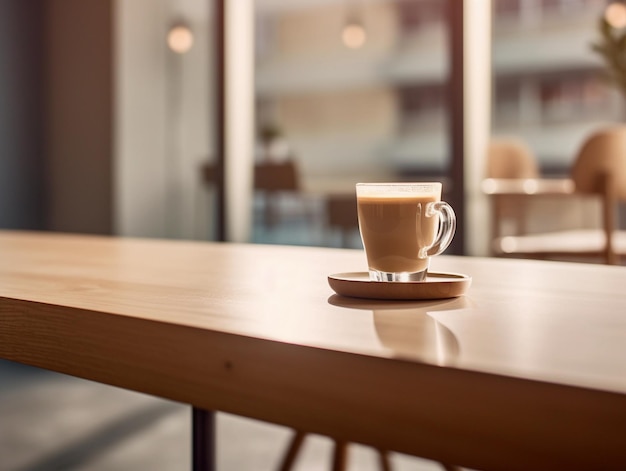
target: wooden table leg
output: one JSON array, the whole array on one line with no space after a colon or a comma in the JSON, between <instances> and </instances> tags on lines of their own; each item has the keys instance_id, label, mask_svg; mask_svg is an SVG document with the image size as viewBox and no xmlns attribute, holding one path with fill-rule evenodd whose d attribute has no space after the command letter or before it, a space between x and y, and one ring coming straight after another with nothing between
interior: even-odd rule
<instances>
[{"instance_id":1,"label":"wooden table leg","mask_svg":"<svg viewBox=\"0 0 626 471\"><path fill-rule=\"evenodd\" d=\"M215 412L203 410L193 407L192 410L192 471L215 471L216 467L215 438Z\"/></svg>"}]
</instances>

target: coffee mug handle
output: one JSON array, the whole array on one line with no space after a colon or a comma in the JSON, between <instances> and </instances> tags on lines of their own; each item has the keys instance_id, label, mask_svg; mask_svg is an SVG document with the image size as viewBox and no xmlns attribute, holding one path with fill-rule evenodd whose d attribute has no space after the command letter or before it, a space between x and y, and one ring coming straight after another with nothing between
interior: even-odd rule
<instances>
[{"instance_id":1,"label":"coffee mug handle","mask_svg":"<svg viewBox=\"0 0 626 471\"><path fill-rule=\"evenodd\" d=\"M448 203L442 201L428 204L425 214L429 217L436 215L436 212L440 214L439 228L434 242L427 250L427 256L432 256L439 255L448 248L454 236L456 228L456 217L453 209Z\"/></svg>"}]
</instances>

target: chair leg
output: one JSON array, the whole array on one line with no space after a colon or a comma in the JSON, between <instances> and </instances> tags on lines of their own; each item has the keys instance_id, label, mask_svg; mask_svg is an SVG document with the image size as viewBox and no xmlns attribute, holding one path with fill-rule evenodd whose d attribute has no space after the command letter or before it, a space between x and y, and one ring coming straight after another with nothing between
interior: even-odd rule
<instances>
[{"instance_id":1,"label":"chair leg","mask_svg":"<svg viewBox=\"0 0 626 471\"><path fill-rule=\"evenodd\" d=\"M289 471L292 469L298 454L301 448L306 434L303 432L296 430L292 438L291 442L279 468L280 471Z\"/></svg>"},{"instance_id":2,"label":"chair leg","mask_svg":"<svg viewBox=\"0 0 626 471\"><path fill-rule=\"evenodd\" d=\"M341 441L335 441L335 446L334 450L332 467L332 471L345 471L347 466L347 456L348 446L347 442Z\"/></svg>"},{"instance_id":3,"label":"chair leg","mask_svg":"<svg viewBox=\"0 0 626 471\"><path fill-rule=\"evenodd\" d=\"M389 454L387 451L383 450L378 450L379 459L379 463L381 471L391 471L391 463L390 459Z\"/></svg>"},{"instance_id":4,"label":"chair leg","mask_svg":"<svg viewBox=\"0 0 626 471\"><path fill-rule=\"evenodd\" d=\"M296 430L292 438L291 442L278 470L281 471L291 471L293 467L299 452L302 447L306 434ZM348 460L348 442L335 440L334 445L334 449L332 463L332 471L346 471ZM388 452L384 450L378 450L379 459L379 463L381 471L391 471L391 464ZM461 471L458 467L442 465L446 471Z\"/></svg>"},{"instance_id":5,"label":"chair leg","mask_svg":"<svg viewBox=\"0 0 626 471\"><path fill-rule=\"evenodd\" d=\"M447 471L461 471L461 468L457 466L444 463L439 463L444 470Z\"/></svg>"}]
</instances>

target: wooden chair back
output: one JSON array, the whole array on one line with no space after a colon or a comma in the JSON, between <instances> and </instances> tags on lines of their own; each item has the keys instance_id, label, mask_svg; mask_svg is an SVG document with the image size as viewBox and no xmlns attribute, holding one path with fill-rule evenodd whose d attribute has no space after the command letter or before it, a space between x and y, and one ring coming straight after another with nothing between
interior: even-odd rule
<instances>
[{"instance_id":1,"label":"wooden chair back","mask_svg":"<svg viewBox=\"0 0 626 471\"><path fill-rule=\"evenodd\" d=\"M283 191L300 191L299 173L295 161L290 159L285 161L275 162L271 161L267 162L260 162L255 164L254 177L254 188L257 190L270 192Z\"/></svg>"},{"instance_id":2,"label":"wooden chair back","mask_svg":"<svg viewBox=\"0 0 626 471\"><path fill-rule=\"evenodd\" d=\"M341 247L349 247L349 240L351 232L358 228L357 202L355 193L343 193L341 194L331 194L327 195L325 204L327 219L327 225L332 228L340 230L341 235Z\"/></svg>"},{"instance_id":3,"label":"wooden chair back","mask_svg":"<svg viewBox=\"0 0 626 471\"><path fill-rule=\"evenodd\" d=\"M538 178L540 174L539 168L535 157L529 147L520 139L512 137L492 139L488 147L486 177L489 178L512 179L529 178Z\"/></svg>"},{"instance_id":4,"label":"wooden chair back","mask_svg":"<svg viewBox=\"0 0 626 471\"><path fill-rule=\"evenodd\" d=\"M626 200L626 126L619 125L595 132L585 140L576 158L571 170L570 175L575 184L576 191L582 193L597 193L604 194L606 191L607 177L610 181L614 198L621 200Z\"/></svg>"},{"instance_id":5,"label":"wooden chair back","mask_svg":"<svg viewBox=\"0 0 626 471\"><path fill-rule=\"evenodd\" d=\"M606 263L615 264L619 262L619 257L614 248L614 236L618 225L617 221L618 201L626 201L626 126L617 125L596 132L587 138L581 148L571 169L571 176L577 192L585 194L597 194L601 196L603 229L605 236L604 258Z\"/></svg>"}]
</instances>

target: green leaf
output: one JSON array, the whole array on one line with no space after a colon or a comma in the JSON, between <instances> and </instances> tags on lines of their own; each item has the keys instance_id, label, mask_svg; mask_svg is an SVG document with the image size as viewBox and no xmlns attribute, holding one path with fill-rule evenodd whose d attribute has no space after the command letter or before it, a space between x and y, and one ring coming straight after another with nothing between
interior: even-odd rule
<instances>
[{"instance_id":1,"label":"green leaf","mask_svg":"<svg viewBox=\"0 0 626 471\"><path fill-rule=\"evenodd\" d=\"M600 34L600 38L596 41L590 44L590 49L594 52L601 56L606 68L604 78L626 95L626 31L622 30L615 30L602 16L598 23L598 27Z\"/></svg>"}]
</instances>

